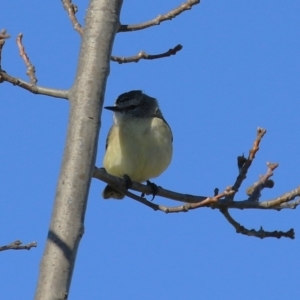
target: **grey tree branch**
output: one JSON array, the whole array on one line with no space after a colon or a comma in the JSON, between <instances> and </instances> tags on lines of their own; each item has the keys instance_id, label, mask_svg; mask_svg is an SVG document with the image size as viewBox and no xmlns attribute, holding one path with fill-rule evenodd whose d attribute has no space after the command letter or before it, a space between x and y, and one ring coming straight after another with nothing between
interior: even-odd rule
<instances>
[{"instance_id":1,"label":"grey tree branch","mask_svg":"<svg viewBox=\"0 0 300 300\"><path fill-rule=\"evenodd\" d=\"M200 0L187 0L186 2L182 4L178 7L172 10L167 13L162 15L158 15L155 19L145 22L139 24L129 25L121 25L118 31L119 32L124 32L141 30L152 26L158 25L162 22L164 21L171 20L176 17L183 12L187 10L189 10L195 5L200 3Z\"/></svg>"},{"instance_id":2,"label":"grey tree branch","mask_svg":"<svg viewBox=\"0 0 300 300\"><path fill-rule=\"evenodd\" d=\"M78 67L75 82L70 92L69 97L71 105L67 137L61 169L57 187L53 212L45 250L40 267L40 273L35 298L37 300L64 299L68 297L70 284L80 240L84 232L84 220L90 184L94 168L100 127L100 121L107 77L109 73L109 65L113 42L119 26L119 15L122 4L122 0L91 0L86 16Z\"/></svg>"},{"instance_id":3,"label":"grey tree branch","mask_svg":"<svg viewBox=\"0 0 300 300\"><path fill-rule=\"evenodd\" d=\"M142 51L140 51L137 55L129 57L123 57L115 56L111 56L111 60L119 63L120 64L124 63L139 62L139 60L143 59L147 60L151 60L156 59L168 57L174 55L183 48L182 45L179 44L174 47L163 53L154 55L148 54L146 52Z\"/></svg>"},{"instance_id":4,"label":"grey tree branch","mask_svg":"<svg viewBox=\"0 0 300 300\"><path fill-rule=\"evenodd\" d=\"M29 250L34 247L37 247L37 242L33 242L23 245L22 246L22 242L19 240L17 240L9 244L4 246L0 246L0 251L11 250Z\"/></svg>"}]
</instances>

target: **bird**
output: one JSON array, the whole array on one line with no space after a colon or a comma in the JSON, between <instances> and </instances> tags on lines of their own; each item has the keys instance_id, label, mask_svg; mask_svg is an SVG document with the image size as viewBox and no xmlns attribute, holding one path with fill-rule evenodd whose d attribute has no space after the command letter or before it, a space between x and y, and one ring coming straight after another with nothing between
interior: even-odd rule
<instances>
[{"instance_id":1,"label":"bird","mask_svg":"<svg viewBox=\"0 0 300 300\"><path fill-rule=\"evenodd\" d=\"M149 183L149 179L157 177L166 170L171 161L173 152L173 135L170 127L163 116L156 99L147 95L140 90L133 90L120 95L113 106L107 106L103 108L113 111L113 124L109 131L106 141L106 149L103 161L103 165L108 174L138 182L145 182ZM115 199L123 199L125 195L108 184L104 189L102 195L104 199L114 198Z\"/></svg>"}]
</instances>

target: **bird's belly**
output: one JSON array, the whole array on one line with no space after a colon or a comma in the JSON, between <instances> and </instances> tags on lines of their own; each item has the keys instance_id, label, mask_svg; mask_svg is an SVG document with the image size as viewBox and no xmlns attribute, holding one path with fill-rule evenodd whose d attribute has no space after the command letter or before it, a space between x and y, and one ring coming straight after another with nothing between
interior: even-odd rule
<instances>
[{"instance_id":1,"label":"bird's belly","mask_svg":"<svg viewBox=\"0 0 300 300\"><path fill-rule=\"evenodd\" d=\"M142 182L160 175L169 165L172 157L172 137L170 131L166 124L166 127L160 128L159 132L152 130L143 130L143 128L131 130L112 135L112 137L109 141L108 147L104 159L104 166L108 173L120 177L126 174L134 181ZM130 134L134 131L134 135Z\"/></svg>"}]
</instances>

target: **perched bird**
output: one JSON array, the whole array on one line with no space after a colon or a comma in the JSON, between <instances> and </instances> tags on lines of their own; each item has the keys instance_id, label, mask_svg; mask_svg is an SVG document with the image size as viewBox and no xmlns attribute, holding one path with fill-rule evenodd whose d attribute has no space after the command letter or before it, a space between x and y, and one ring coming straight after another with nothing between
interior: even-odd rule
<instances>
[{"instance_id":1,"label":"perched bird","mask_svg":"<svg viewBox=\"0 0 300 300\"><path fill-rule=\"evenodd\" d=\"M134 90L120 95L117 99L114 106L109 106L104 108L114 112L114 122L108 134L106 142L106 151L103 163L104 167L109 174L120 177L127 176L134 181L143 182L160 175L169 165L171 161L173 149L172 144L173 138L171 129L161 113L157 100L145 94L139 90ZM104 199L112 198L119 199L123 199L125 195L107 184L102 194Z\"/></svg>"}]
</instances>

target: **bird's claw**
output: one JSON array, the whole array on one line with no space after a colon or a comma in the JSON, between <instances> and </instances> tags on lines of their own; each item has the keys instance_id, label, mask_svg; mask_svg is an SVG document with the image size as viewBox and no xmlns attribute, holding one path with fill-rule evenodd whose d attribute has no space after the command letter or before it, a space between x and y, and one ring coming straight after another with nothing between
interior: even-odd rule
<instances>
[{"instance_id":1,"label":"bird's claw","mask_svg":"<svg viewBox=\"0 0 300 300\"><path fill-rule=\"evenodd\" d=\"M150 186L152 189L152 196L153 196L151 200L152 201L153 201L158 191L158 187L157 185L153 183L148 180L145 182L147 182L147 186ZM141 197L144 197L145 195L146 194L142 193Z\"/></svg>"}]
</instances>

